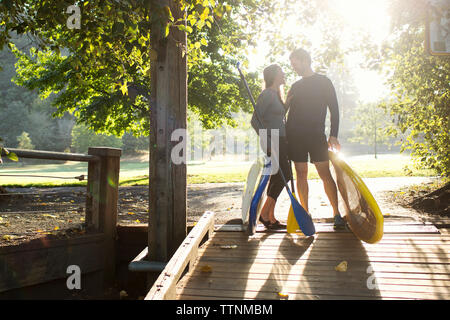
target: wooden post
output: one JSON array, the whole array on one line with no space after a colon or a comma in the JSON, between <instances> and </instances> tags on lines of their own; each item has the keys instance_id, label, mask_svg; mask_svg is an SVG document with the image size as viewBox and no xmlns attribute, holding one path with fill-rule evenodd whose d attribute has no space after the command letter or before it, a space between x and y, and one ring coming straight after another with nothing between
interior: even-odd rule
<instances>
[{"instance_id":1,"label":"wooden post","mask_svg":"<svg viewBox=\"0 0 450 320\"><path fill-rule=\"evenodd\" d=\"M186 212L186 163L175 165L171 159L172 148L180 141L172 142L170 137L175 129L186 129L187 89L186 40L186 34L176 28L171 28L169 37L165 38L159 33L160 28L156 26L152 30L152 49L157 52L157 61L152 61L151 70L151 105L150 110L150 152L149 175L150 179L149 190L149 233L148 244L150 261L167 262L175 252L186 236L187 231ZM160 1L170 7L175 20L182 16L179 2L174 0Z\"/></svg>"},{"instance_id":2,"label":"wooden post","mask_svg":"<svg viewBox=\"0 0 450 320\"><path fill-rule=\"evenodd\" d=\"M100 161L90 161L88 168L88 176L86 208L86 220L87 226L105 234L104 267L105 282L111 282L115 277L115 260L116 250L115 246L117 235L116 227L117 223L117 215L118 191L120 164L121 149L98 147L93 148L89 148L88 154L99 157Z\"/></svg>"}]
</instances>

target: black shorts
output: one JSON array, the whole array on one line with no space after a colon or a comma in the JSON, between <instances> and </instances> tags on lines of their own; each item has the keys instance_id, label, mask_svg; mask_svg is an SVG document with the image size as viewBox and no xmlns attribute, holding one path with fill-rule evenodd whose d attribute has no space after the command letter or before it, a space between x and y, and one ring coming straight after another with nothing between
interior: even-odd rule
<instances>
[{"instance_id":1,"label":"black shorts","mask_svg":"<svg viewBox=\"0 0 450 320\"><path fill-rule=\"evenodd\" d=\"M288 151L289 159L295 162L308 162L308 155L309 153L310 163L318 162L329 161L328 150L328 143L325 134L318 134L312 135L304 134L302 135L295 135L288 136Z\"/></svg>"}]
</instances>

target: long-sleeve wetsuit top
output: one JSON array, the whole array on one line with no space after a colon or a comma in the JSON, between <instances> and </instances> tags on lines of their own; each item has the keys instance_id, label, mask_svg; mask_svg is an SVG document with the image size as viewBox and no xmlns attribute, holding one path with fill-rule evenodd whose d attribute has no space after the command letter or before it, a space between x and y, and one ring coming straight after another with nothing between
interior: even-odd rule
<instances>
[{"instance_id":1,"label":"long-sleeve wetsuit top","mask_svg":"<svg viewBox=\"0 0 450 320\"><path fill-rule=\"evenodd\" d=\"M308 77L304 77L293 84L288 95L289 108L289 112L286 126L288 138L299 138L302 136L315 136L319 134L324 134L325 128L325 121L328 107L331 114L331 125L330 136L338 137L339 119L339 109L335 89L331 81L325 75L315 74Z\"/></svg>"},{"instance_id":2,"label":"long-sleeve wetsuit top","mask_svg":"<svg viewBox=\"0 0 450 320\"><path fill-rule=\"evenodd\" d=\"M285 114L286 112L285 107L276 91L267 87L259 96L257 100L256 107L258 113L262 118L263 124L259 124L257 115L255 110L251 122L253 127L258 131L260 129L267 129L269 130L268 134L270 134L270 129L279 129L279 136L281 137L286 136L285 121Z\"/></svg>"}]
</instances>

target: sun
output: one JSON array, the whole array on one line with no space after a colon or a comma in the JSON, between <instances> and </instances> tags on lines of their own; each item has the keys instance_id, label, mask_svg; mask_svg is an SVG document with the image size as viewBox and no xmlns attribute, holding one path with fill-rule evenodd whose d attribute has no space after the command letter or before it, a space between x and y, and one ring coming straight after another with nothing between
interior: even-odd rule
<instances>
[{"instance_id":1,"label":"sun","mask_svg":"<svg viewBox=\"0 0 450 320\"><path fill-rule=\"evenodd\" d=\"M390 20L388 14L388 0L328 0L329 7L353 30L357 31L359 30L368 32L376 43L384 40L389 33Z\"/></svg>"}]
</instances>

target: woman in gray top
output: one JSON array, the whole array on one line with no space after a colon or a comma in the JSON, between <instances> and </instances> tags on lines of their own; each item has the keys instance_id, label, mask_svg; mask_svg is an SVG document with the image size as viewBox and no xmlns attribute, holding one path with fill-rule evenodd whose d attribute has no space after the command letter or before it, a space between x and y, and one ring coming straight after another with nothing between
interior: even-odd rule
<instances>
[{"instance_id":1,"label":"woman in gray top","mask_svg":"<svg viewBox=\"0 0 450 320\"><path fill-rule=\"evenodd\" d=\"M288 182L292 177L292 174L287 154L287 146L285 120L286 108L281 96L281 87L285 82L284 73L279 65L274 64L264 69L264 73L265 88L259 96L257 100L256 107L258 111L258 115L254 112L251 123L257 132L261 129L267 129L268 138L266 143L262 143L263 150L270 156L271 137L270 134L271 129L275 129L279 130L279 154L278 158L279 166ZM277 229L284 228L287 226L282 224L275 218L274 213L275 205L278 197L284 187L284 182L278 169L278 171L270 177L267 193L268 197L261 210L260 221L264 224L267 229ZM259 115L263 119L258 119Z\"/></svg>"}]
</instances>

